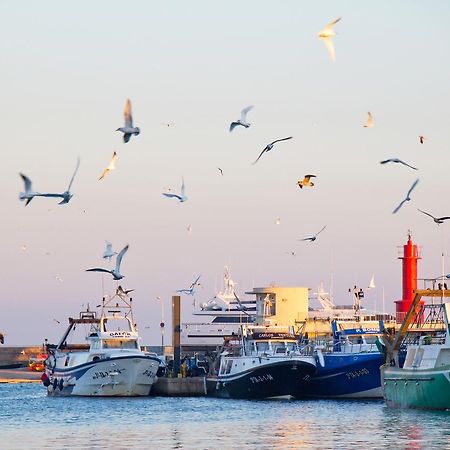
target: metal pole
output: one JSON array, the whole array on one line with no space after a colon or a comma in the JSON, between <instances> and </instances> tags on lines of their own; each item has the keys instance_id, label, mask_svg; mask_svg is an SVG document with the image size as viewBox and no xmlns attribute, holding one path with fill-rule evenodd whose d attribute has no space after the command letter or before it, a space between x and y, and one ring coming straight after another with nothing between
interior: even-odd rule
<instances>
[{"instance_id":1,"label":"metal pole","mask_svg":"<svg viewBox=\"0 0 450 450\"><path fill-rule=\"evenodd\" d=\"M180 330L181 332L180 323L180 296L172 296L172 330L173 336L172 340L174 349L174 358L173 373L174 377L177 377L180 370L180 358L181 354L180 337Z\"/></svg>"}]
</instances>

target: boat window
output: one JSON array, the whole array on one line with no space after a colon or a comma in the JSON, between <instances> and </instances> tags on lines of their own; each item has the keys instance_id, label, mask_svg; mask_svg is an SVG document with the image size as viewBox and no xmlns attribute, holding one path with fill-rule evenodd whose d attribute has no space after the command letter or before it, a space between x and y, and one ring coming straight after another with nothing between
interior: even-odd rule
<instances>
[{"instance_id":1,"label":"boat window","mask_svg":"<svg viewBox=\"0 0 450 450\"><path fill-rule=\"evenodd\" d=\"M100 341L96 340L92 341L91 342L91 349L99 349L100 347Z\"/></svg>"},{"instance_id":2,"label":"boat window","mask_svg":"<svg viewBox=\"0 0 450 450\"><path fill-rule=\"evenodd\" d=\"M286 347L289 352L296 351L297 349L297 347L295 343L291 342L292 343L286 343Z\"/></svg>"},{"instance_id":3,"label":"boat window","mask_svg":"<svg viewBox=\"0 0 450 450\"><path fill-rule=\"evenodd\" d=\"M103 348L113 348L132 349L136 349L138 348L137 343L135 340L124 340L126 341L118 340L104 340L103 344Z\"/></svg>"},{"instance_id":4,"label":"boat window","mask_svg":"<svg viewBox=\"0 0 450 450\"><path fill-rule=\"evenodd\" d=\"M365 336L365 338L364 338L366 343L369 344L375 344L377 339L377 336L375 335L371 335L369 336Z\"/></svg>"},{"instance_id":5,"label":"boat window","mask_svg":"<svg viewBox=\"0 0 450 450\"><path fill-rule=\"evenodd\" d=\"M284 343L275 343L277 344L272 344L272 346L274 353L282 353L282 354L286 353L286 347Z\"/></svg>"},{"instance_id":6,"label":"boat window","mask_svg":"<svg viewBox=\"0 0 450 450\"><path fill-rule=\"evenodd\" d=\"M230 373L233 363L233 360L228 360L227 363L225 373L228 374Z\"/></svg>"},{"instance_id":7,"label":"boat window","mask_svg":"<svg viewBox=\"0 0 450 450\"><path fill-rule=\"evenodd\" d=\"M269 346L268 342L258 342L256 343L257 351L260 352L264 352L268 350L269 350Z\"/></svg>"}]
</instances>

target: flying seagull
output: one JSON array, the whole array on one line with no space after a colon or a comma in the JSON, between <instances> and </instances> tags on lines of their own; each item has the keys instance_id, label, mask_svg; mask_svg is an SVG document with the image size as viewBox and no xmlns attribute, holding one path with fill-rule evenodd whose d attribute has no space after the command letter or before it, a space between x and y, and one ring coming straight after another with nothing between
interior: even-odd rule
<instances>
[{"instance_id":1,"label":"flying seagull","mask_svg":"<svg viewBox=\"0 0 450 450\"><path fill-rule=\"evenodd\" d=\"M368 117L365 125L362 125L366 128L370 128L374 127L374 122L373 117L371 113L372 112L368 112Z\"/></svg>"},{"instance_id":2,"label":"flying seagull","mask_svg":"<svg viewBox=\"0 0 450 450\"><path fill-rule=\"evenodd\" d=\"M223 174L224 176L223 171L220 167L217 168L223 177Z\"/></svg>"},{"instance_id":3,"label":"flying seagull","mask_svg":"<svg viewBox=\"0 0 450 450\"><path fill-rule=\"evenodd\" d=\"M309 237L302 239L298 239L301 241L307 241L314 242L317 238L317 236L326 228L326 224L321 230L311 237Z\"/></svg>"},{"instance_id":4,"label":"flying seagull","mask_svg":"<svg viewBox=\"0 0 450 450\"><path fill-rule=\"evenodd\" d=\"M136 136L140 134L140 130L138 127L134 127L133 124L131 101L127 99L124 110L124 116L125 126L117 129L116 131L121 131L123 134L123 140L126 144L130 139L132 135L136 135Z\"/></svg>"},{"instance_id":5,"label":"flying seagull","mask_svg":"<svg viewBox=\"0 0 450 450\"><path fill-rule=\"evenodd\" d=\"M99 179L100 180L104 178L110 171L115 170L115 162L117 158L117 154L118 153L114 152L112 157L107 167L103 172Z\"/></svg>"},{"instance_id":6,"label":"flying seagull","mask_svg":"<svg viewBox=\"0 0 450 450\"><path fill-rule=\"evenodd\" d=\"M380 161L380 164L384 164L392 162L393 163L399 163L411 168L411 169L418 170L417 168L412 166L401 160L397 158L391 158L386 160Z\"/></svg>"},{"instance_id":7,"label":"flying seagull","mask_svg":"<svg viewBox=\"0 0 450 450\"><path fill-rule=\"evenodd\" d=\"M185 194L185 189L184 178L182 178L182 184L180 194L167 193L163 193L164 196L170 198L176 198L180 201L178 202L183 202L187 201L187 197Z\"/></svg>"},{"instance_id":8,"label":"flying seagull","mask_svg":"<svg viewBox=\"0 0 450 450\"><path fill-rule=\"evenodd\" d=\"M257 163L264 153L269 152L273 148L275 143L283 141L292 139L292 136L288 137L275 140L268 144L266 146L262 151L258 157L254 162L253 165Z\"/></svg>"},{"instance_id":9,"label":"flying seagull","mask_svg":"<svg viewBox=\"0 0 450 450\"><path fill-rule=\"evenodd\" d=\"M181 293L185 293L188 295L194 295L195 293L195 286L200 286L200 282L199 284L198 282L201 276L200 274L196 279L190 286L188 289L182 289L175 291Z\"/></svg>"},{"instance_id":10,"label":"flying seagull","mask_svg":"<svg viewBox=\"0 0 450 450\"><path fill-rule=\"evenodd\" d=\"M422 144L424 144L424 142L427 138L425 136L421 135L419 135L419 142Z\"/></svg>"},{"instance_id":11,"label":"flying seagull","mask_svg":"<svg viewBox=\"0 0 450 450\"><path fill-rule=\"evenodd\" d=\"M310 186L310 187L314 186L314 183L310 181L310 178L315 177L317 176L309 174L307 175L305 175L303 180L298 180L297 183L301 190L304 186Z\"/></svg>"},{"instance_id":12,"label":"flying seagull","mask_svg":"<svg viewBox=\"0 0 450 450\"><path fill-rule=\"evenodd\" d=\"M22 173L18 173L24 182L24 188L25 192L20 192L19 197L20 201L26 200L25 205L26 206L30 203L33 198L40 195L38 192L34 192L32 189L32 183L30 179Z\"/></svg>"},{"instance_id":13,"label":"flying seagull","mask_svg":"<svg viewBox=\"0 0 450 450\"><path fill-rule=\"evenodd\" d=\"M397 213L400 210L404 203L411 200L410 195L418 183L419 181L419 179L417 179L412 185L409 190L407 194L405 199L394 209L393 214Z\"/></svg>"},{"instance_id":14,"label":"flying seagull","mask_svg":"<svg viewBox=\"0 0 450 450\"><path fill-rule=\"evenodd\" d=\"M77 164L76 167L69 184L67 190L62 193L50 193L38 194L39 196L53 198L62 198L62 199L59 203L60 205L69 203L69 202L73 196L73 195L70 191L73 182L79 168L80 164L80 159L78 156L77 160Z\"/></svg>"},{"instance_id":15,"label":"flying seagull","mask_svg":"<svg viewBox=\"0 0 450 450\"><path fill-rule=\"evenodd\" d=\"M333 37L337 35L333 28L335 24L341 20L341 18L338 18L325 26L325 28L318 33L318 38L324 42L327 48L330 57L333 62L335 61L335 51L334 44L332 40Z\"/></svg>"},{"instance_id":16,"label":"flying seagull","mask_svg":"<svg viewBox=\"0 0 450 450\"><path fill-rule=\"evenodd\" d=\"M230 132L232 132L234 128L238 126L242 126L246 128L250 127L251 124L247 122L247 121L246 117L248 112L255 107L252 105L245 108L241 111L241 118L235 121L231 122L229 129Z\"/></svg>"},{"instance_id":17,"label":"flying seagull","mask_svg":"<svg viewBox=\"0 0 450 450\"><path fill-rule=\"evenodd\" d=\"M116 265L114 269L110 270L109 270L102 268L94 268L88 269L85 271L110 273L113 277L114 280L119 280L125 277L120 272L120 267L122 259L124 255L127 251L129 247L128 243L119 253L116 258Z\"/></svg>"},{"instance_id":18,"label":"flying seagull","mask_svg":"<svg viewBox=\"0 0 450 450\"><path fill-rule=\"evenodd\" d=\"M123 300L128 300L128 294L136 289L130 289L126 290L122 288L123 287L119 285L116 290L116 295Z\"/></svg>"},{"instance_id":19,"label":"flying seagull","mask_svg":"<svg viewBox=\"0 0 450 450\"><path fill-rule=\"evenodd\" d=\"M112 243L108 241L105 241L106 245L105 251L104 251L103 255L103 259L106 259L111 260L112 257L118 253L116 252L114 252L112 248Z\"/></svg>"},{"instance_id":20,"label":"flying seagull","mask_svg":"<svg viewBox=\"0 0 450 450\"><path fill-rule=\"evenodd\" d=\"M450 218L450 217L447 216L443 217L438 217L440 218L435 217L432 215L422 210L419 209L417 210L428 216L432 218L434 222L438 225L443 223L445 220L449 220Z\"/></svg>"}]
</instances>

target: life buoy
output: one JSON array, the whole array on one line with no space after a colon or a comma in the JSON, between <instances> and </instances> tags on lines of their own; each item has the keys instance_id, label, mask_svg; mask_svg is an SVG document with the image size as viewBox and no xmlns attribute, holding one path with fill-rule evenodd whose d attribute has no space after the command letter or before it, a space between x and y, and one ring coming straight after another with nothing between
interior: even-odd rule
<instances>
[{"instance_id":1,"label":"life buoy","mask_svg":"<svg viewBox=\"0 0 450 450\"><path fill-rule=\"evenodd\" d=\"M47 374L45 373L44 372L41 376L41 380L44 386L46 387L50 386L51 383L49 378Z\"/></svg>"}]
</instances>

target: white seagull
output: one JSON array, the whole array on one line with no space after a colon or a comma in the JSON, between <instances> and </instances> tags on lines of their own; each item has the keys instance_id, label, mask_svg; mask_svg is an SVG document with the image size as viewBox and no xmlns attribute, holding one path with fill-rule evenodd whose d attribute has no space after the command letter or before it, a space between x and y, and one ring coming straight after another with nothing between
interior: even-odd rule
<instances>
[{"instance_id":1,"label":"white seagull","mask_svg":"<svg viewBox=\"0 0 450 450\"><path fill-rule=\"evenodd\" d=\"M318 33L318 38L324 42L327 48L330 57L333 62L335 61L335 51L334 44L332 40L333 37L337 35L333 28L335 24L341 20L341 18L339 18L326 25L326 27Z\"/></svg>"},{"instance_id":2,"label":"white seagull","mask_svg":"<svg viewBox=\"0 0 450 450\"><path fill-rule=\"evenodd\" d=\"M119 280L125 277L120 272L120 267L122 259L124 255L127 251L129 247L128 243L119 253L116 258L116 265L114 269L110 270L109 270L102 268L94 268L88 269L85 271L97 272L101 272L110 273L113 277L114 280Z\"/></svg>"},{"instance_id":3,"label":"white seagull","mask_svg":"<svg viewBox=\"0 0 450 450\"><path fill-rule=\"evenodd\" d=\"M105 241L106 245L105 251L104 251L103 255L103 259L106 259L111 260L112 257L118 253L112 250L112 243L108 241Z\"/></svg>"},{"instance_id":4,"label":"white seagull","mask_svg":"<svg viewBox=\"0 0 450 450\"><path fill-rule=\"evenodd\" d=\"M136 136L140 134L140 130L138 127L134 127L133 124L132 112L131 103L130 99L127 99L124 110L124 116L125 126L117 129L116 131L120 131L123 133L123 137L124 143L127 143L130 139L132 135L136 135Z\"/></svg>"},{"instance_id":5,"label":"white seagull","mask_svg":"<svg viewBox=\"0 0 450 450\"><path fill-rule=\"evenodd\" d=\"M117 154L118 153L114 152L109 164L105 169L99 179L100 180L104 178L110 171L115 170L115 162L117 158Z\"/></svg>"},{"instance_id":6,"label":"white seagull","mask_svg":"<svg viewBox=\"0 0 450 450\"><path fill-rule=\"evenodd\" d=\"M24 188L25 192L20 192L19 197L20 201L22 201L26 200L25 205L26 206L28 205L35 196L40 196L41 194L32 190L32 183L30 179L22 173L18 173L24 182Z\"/></svg>"},{"instance_id":7,"label":"white seagull","mask_svg":"<svg viewBox=\"0 0 450 450\"><path fill-rule=\"evenodd\" d=\"M411 200L410 195L414 189L417 185L419 181L419 179L417 179L412 185L409 190L407 194L405 199L394 209L393 214L397 213L400 210L404 203Z\"/></svg>"},{"instance_id":8,"label":"white seagull","mask_svg":"<svg viewBox=\"0 0 450 450\"><path fill-rule=\"evenodd\" d=\"M314 242L317 238L317 236L326 228L326 224L321 230L311 237L309 237L302 239L298 239L301 241L307 241Z\"/></svg>"},{"instance_id":9,"label":"white seagull","mask_svg":"<svg viewBox=\"0 0 450 450\"><path fill-rule=\"evenodd\" d=\"M80 159L78 156L77 160L77 164L76 167L69 184L67 190L62 193L50 193L38 194L39 196L53 198L62 198L62 199L59 203L60 205L69 203L69 202L73 196L73 195L70 191L73 182L79 168L80 164Z\"/></svg>"},{"instance_id":10,"label":"white seagull","mask_svg":"<svg viewBox=\"0 0 450 450\"><path fill-rule=\"evenodd\" d=\"M289 137L283 138L275 140L268 144L266 146L262 151L258 157L253 163L253 165L257 163L264 153L268 152L273 149L275 143L283 141L292 139L293 137L291 136Z\"/></svg>"},{"instance_id":11,"label":"white seagull","mask_svg":"<svg viewBox=\"0 0 450 450\"><path fill-rule=\"evenodd\" d=\"M187 201L187 197L185 194L185 189L184 178L182 178L182 184L180 194L166 193L162 193L165 197L172 198L176 198L180 201L178 202L183 202Z\"/></svg>"},{"instance_id":12,"label":"white seagull","mask_svg":"<svg viewBox=\"0 0 450 450\"><path fill-rule=\"evenodd\" d=\"M411 168L411 169L418 170L417 168L412 166L401 160L397 158L391 158L386 160L380 161L380 164L384 164L392 162L393 163L399 163Z\"/></svg>"},{"instance_id":13,"label":"white seagull","mask_svg":"<svg viewBox=\"0 0 450 450\"><path fill-rule=\"evenodd\" d=\"M251 124L247 122L247 121L246 117L248 112L255 107L252 105L245 108L241 111L241 118L235 121L231 122L229 129L231 133L235 127L238 126L242 126L246 128L250 127Z\"/></svg>"},{"instance_id":14,"label":"white seagull","mask_svg":"<svg viewBox=\"0 0 450 450\"><path fill-rule=\"evenodd\" d=\"M200 282L199 284L198 282L201 276L200 274L196 279L190 286L188 289L182 289L175 291L181 293L185 293L188 295L194 295L195 293L195 286L200 286Z\"/></svg>"},{"instance_id":15,"label":"white seagull","mask_svg":"<svg viewBox=\"0 0 450 450\"><path fill-rule=\"evenodd\" d=\"M373 117L371 113L372 112L368 112L368 117L365 125L362 126L366 128L370 128L374 127L374 122Z\"/></svg>"}]
</instances>

